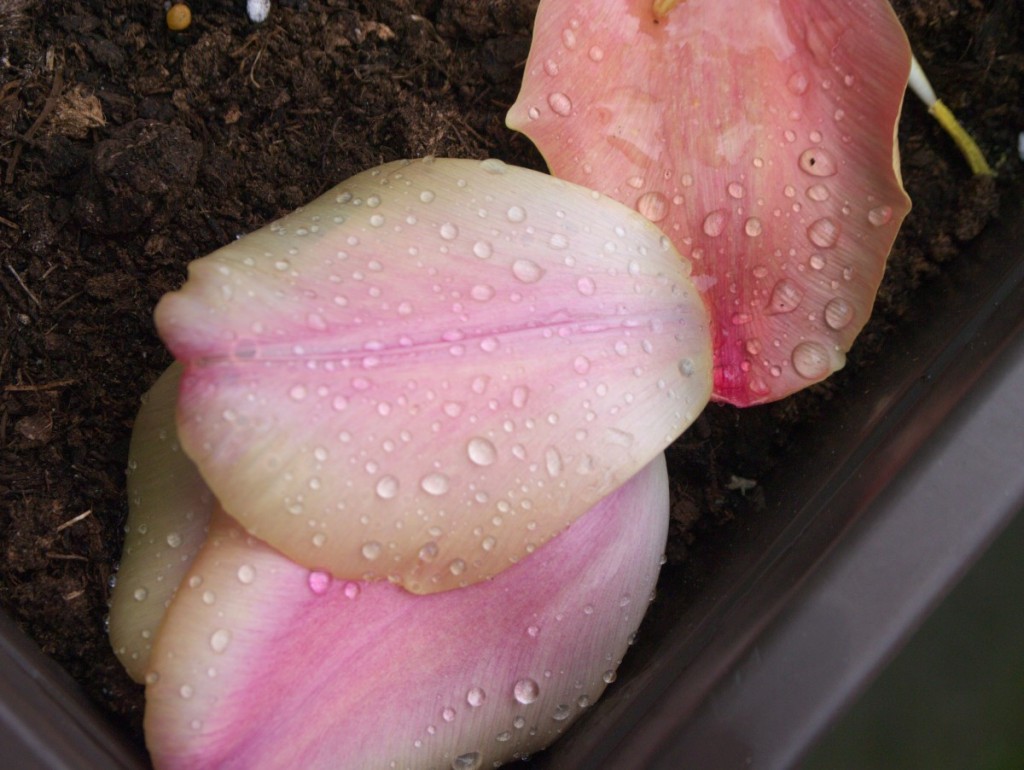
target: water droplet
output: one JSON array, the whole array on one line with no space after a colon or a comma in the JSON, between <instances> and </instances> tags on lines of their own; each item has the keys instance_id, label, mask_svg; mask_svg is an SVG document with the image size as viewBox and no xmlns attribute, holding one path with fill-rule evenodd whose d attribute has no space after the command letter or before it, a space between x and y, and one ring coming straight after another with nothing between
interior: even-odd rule
<instances>
[{"instance_id":1,"label":"water droplet","mask_svg":"<svg viewBox=\"0 0 1024 770\"><path fill-rule=\"evenodd\" d=\"M558 721L564 721L571 715L571 707L566 704L560 704L556 707L551 719Z\"/></svg>"},{"instance_id":2,"label":"water droplet","mask_svg":"<svg viewBox=\"0 0 1024 770\"><path fill-rule=\"evenodd\" d=\"M237 578L242 584L249 585L254 581L256 572L253 566L246 564L242 564L237 571Z\"/></svg>"},{"instance_id":3,"label":"water droplet","mask_svg":"<svg viewBox=\"0 0 1024 770\"><path fill-rule=\"evenodd\" d=\"M745 193L744 187L739 182L732 182L727 185L727 192L729 196L735 199L741 199Z\"/></svg>"},{"instance_id":4,"label":"water droplet","mask_svg":"<svg viewBox=\"0 0 1024 770\"><path fill-rule=\"evenodd\" d=\"M444 222L439 229L439 233L442 239L449 241L453 240L458 237L459 231L457 226L450 222Z\"/></svg>"},{"instance_id":5,"label":"water droplet","mask_svg":"<svg viewBox=\"0 0 1024 770\"><path fill-rule=\"evenodd\" d=\"M827 187L821 184L816 184L807 189L807 197L817 202L821 202L825 201L830 197L830 193Z\"/></svg>"},{"instance_id":6,"label":"water droplet","mask_svg":"<svg viewBox=\"0 0 1024 770\"><path fill-rule=\"evenodd\" d=\"M569 244L569 240L563 233L554 233L549 240L549 246L554 249L561 250L568 248Z\"/></svg>"},{"instance_id":7,"label":"water droplet","mask_svg":"<svg viewBox=\"0 0 1024 770\"><path fill-rule=\"evenodd\" d=\"M442 711L442 719L446 722L452 722L455 718L456 714L455 710L451 707L445 707Z\"/></svg>"},{"instance_id":8,"label":"water droplet","mask_svg":"<svg viewBox=\"0 0 1024 770\"><path fill-rule=\"evenodd\" d=\"M435 560L439 552L439 548L436 542L432 541L429 541L420 548L418 554L418 558L422 561L428 563Z\"/></svg>"},{"instance_id":9,"label":"water droplet","mask_svg":"<svg viewBox=\"0 0 1024 770\"><path fill-rule=\"evenodd\" d=\"M201 598L204 604L209 606L214 604L216 600L215 593L209 590L203 591L203 593Z\"/></svg>"},{"instance_id":10,"label":"water droplet","mask_svg":"<svg viewBox=\"0 0 1024 770\"><path fill-rule=\"evenodd\" d=\"M781 279L775 284L766 312L770 315L789 313L795 310L799 305L803 297L803 292L795 283L788 279Z\"/></svg>"},{"instance_id":11,"label":"water droplet","mask_svg":"<svg viewBox=\"0 0 1024 770\"><path fill-rule=\"evenodd\" d=\"M494 288L485 284L479 284L472 287L470 294L474 300L482 302L490 300L494 296L495 292Z\"/></svg>"},{"instance_id":12,"label":"water droplet","mask_svg":"<svg viewBox=\"0 0 1024 770\"><path fill-rule=\"evenodd\" d=\"M483 689L479 687L472 687L467 693L466 700L469 705L474 708L481 706L486 701L486 695Z\"/></svg>"},{"instance_id":13,"label":"water droplet","mask_svg":"<svg viewBox=\"0 0 1024 770\"><path fill-rule=\"evenodd\" d=\"M526 217L526 212L521 206L514 205L507 210L506 215L509 221L515 223L520 223L524 221Z\"/></svg>"},{"instance_id":14,"label":"water droplet","mask_svg":"<svg viewBox=\"0 0 1024 770\"><path fill-rule=\"evenodd\" d=\"M524 678L515 683L513 691L515 699L520 704L527 705L536 701L539 696L539 685L535 680L528 678Z\"/></svg>"},{"instance_id":15,"label":"water droplet","mask_svg":"<svg viewBox=\"0 0 1024 770\"><path fill-rule=\"evenodd\" d=\"M224 652L227 648L231 639L231 632L227 629L218 629L210 636L209 643L212 651L219 654Z\"/></svg>"},{"instance_id":16,"label":"water droplet","mask_svg":"<svg viewBox=\"0 0 1024 770\"><path fill-rule=\"evenodd\" d=\"M317 533L313 535L311 540L314 546L320 549L326 543L327 537L324 533Z\"/></svg>"},{"instance_id":17,"label":"water droplet","mask_svg":"<svg viewBox=\"0 0 1024 770\"><path fill-rule=\"evenodd\" d=\"M289 397L295 401L300 401L306 398L307 394L307 390L305 386L298 384L291 387L289 391Z\"/></svg>"},{"instance_id":18,"label":"water droplet","mask_svg":"<svg viewBox=\"0 0 1024 770\"><path fill-rule=\"evenodd\" d=\"M789 78L787 82L788 89L795 95L802 95L807 91L809 84L808 77L802 72L794 72Z\"/></svg>"},{"instance_id":19,"label":"water droplet","mask_svg":"<svg viewBox=\"0 0 1024 770\"><path fill-rule=\"evenodd\" d=\"M588 56L592 61L597 62L602 61L604 57L604 53L603 49L596 45L595 45L590 48L588 52Z\"/></svg>"},{"instance_id":20,"label":"water droplet","mask_svg":"<svg viewBox=\"0 0 1024 770\"><path fill-rule=\"evenodd\" d=\"M554 77L558 74L559 70L558 64L552 59L547 59L544 64L544 69L546 73L550 76Z\"/></svg>"},{"instance_id":21,"label":"water droplet","mask_svg":"<svg viewBox=\"0 0 1024 770\"><path fill-rule=\"evenodd\" d=\"M563 466L563 460L557 448L553 446L549 446L545 451L545 466L549 476L555 478L561 474Z\"/></svg>"},{"instance_id":22,"label":"water droplet","mask_svg":"<svg viewBox=\"0 0 1024 770\"><path fill-rule=\"evenodd\" d=\"M822 177L834 176L838 171L838 165L834 156L828 151L821 148L811 148L806 150L800 155L798 163L801 170L813 176Z\"/></svg>"},{"instance_id":23,"label":"water droplet","mask_svg":"<svg viewBox=\"0 0 1024 770\"><path fill-rule=\"evenodd\" d=\"M428 494L435 496L439 496L448 492L449 488L449 481L448 477L440 473L432 473L423 477L420 482L421 489Z\"/></svg>"},{"instance_id":24,"label":"water droplet","mask_svg":"<svg viewBox=\"0 0 1024 770\"><path fill-rule=\"evenodd\" d=\"M372 561L378 559L382 551L382 545L376 541L369 541L364 543L361 549L362 556L366 559Z\"/></svg>"},{"instance_id":25,"label":"water droplet","mask_svg":"<svg viewBox=\"0 0 1024 770\"><path fill-rule=\"evenodd\" d=\"M322 595L327 592L332 582L332 578L330 574L324 571L314 570L309 573L307 580L308 585L311 591L317 595Z\"/></svg>"},{"instance_id":26,"label":"water droplet","mask_svg":"<svg viewBox=\"0 0 1024 770\"><path fill-rule=\"evenodd\" d=\"M572 101L564 92L554 92L549 95L547 100L549 105L553 112L560 116L565 117L570 115L572 111Z\"/></svg>"},{"instance_id":27,"label":"water droplet","mask_svg":"<svg viewBox=\"0 0 1024 770\"><path fill-rule=\"evenodd\" d=\"M452 770L479 770L483 762L483 756L478 752L470 752L458 756L453 760L451 766Z\"/></svg>"},{"instance_id":28,"label":"water droplet","mask_svg":"<svg viewBox=\"0 0 1024 770\"><path fill-rule=\"evenodd\" d=\"M145 601L148 597L148 591L145 587L141 587L136 589L133 593L133 597L136 601L140 602Z\"/></svg>"},{"instance_id":29,"label":"water droplet","mask_svg":"<svg viewBox=\"0 0 1024 770\"><path fill-rule=\"evenodd\" d=\"M186 684L181 686L179 690L180 697L184 699L190 699L194 694L194 690L192 686Z\"/></svg>"},{"instance_id":30,"label":"water droplet","mask_svg":"<svg viewBox=\"0 0 1024 770\"><path fill-rule=\"evenodd\" d=\"M524 283L534 283L540 280L546 271L534 261L525 258L516 260L512 266L512 272L516 279Z\"/></svg>"},{"instance_id":31,"label":"water droplet","mask_svg":"<svg viewBox=\"0 0 1024 770\"><path fill-rule=\"evenodd\" d=\"M744 226L744 230L747 235L751 237L759 236L763 230L762 222L757 217L752 217L747 219Z\"/></svg>"},{"instance_id":32,"label":"water droplet","mask_svg":"<svg viewBox=\"0 0 1024 770\"><path fill-rule=\"evenodd\" d=\"M605 671L602 675L603 681L607 684L611 684L616 680L617 676L616 672L610 669Z\"/></svg>"},{"instance_id":33,"label":"water droplet","mask_svg":"<svg viewBox=\"0 0 1024 770\"><path fill-rule=\"evenodd\" d=\"M573 30L569 28L564 28L561 34L561 37L563 44L566 48L571 50L574 49L577 43L577 37Z\"/></svg>"},{"instance_id":34,"label":"water droplet","mask_svg":"<svg viewBox=\"0 0 1024 770\"><path fill-rule=\"evenodd\" d=\"M816 246L820 248L830 248L834 246L838 240L840 233L840 228L832 219L825 217L814 222L808 227L807 234L810 241Z\"/></svg>"},{"instance_id":35,"label":"water droplet","mask_svg":"<svg viewBox=\"0 0 1024 770\"><path fill-rule=\"evenodd\" d=\"M377 482L377 497L383 500L391 500L394 496L398 494L398 480L393 476L381 476Z\"/></svg>"},{"instance_id":36,"label":"water droplet","mask_svg":"<svg viewBox=\"0 0 1024 770\"><path fill-rule=\"evenodd\" d=\"M582 375L588 373L590 369L590 360L584 356L578 356L574 359L573 368L576 373Z\"/></svg>"},{"instance_id":37,"label":"water droplet","mask_svg":"<svg viewBox=\"0 0 1024 770\"><path fill-rule=\"evenodd\" d=\"M801 343L794 348L791 358L795 371L802 377L809 380L817 380L827 375L832 370L827 350L819 343L807 341Z\"/></svg>"},{"instance_id":38,"label":"water droplet","mask_svg":"<svg viewBox=\"0 0 1024 770\"><path fill-rule=\"evenodd\" d=\"M512 403L515 408L520 409L524 407L529 397L530 391L528 387L524 386L516 386L512 392Z\"/></svg>"},{"instance_id":39,"label":"water droplet","mask_svg":"<svg viewBox=\"0 0 1024 770\"><path fill-rule=\"evenodd\" d=\"M497 451L495 445L487 439L482 437L475 437L469 440L466 450L470 461L479 466L488 466L493 464L497 458Z\"/></svg>"},{"instance_id":40,"label":"water droplet","mask_svg":"<svg viewBox=\"0 0 1024 770\"><path fill-rule=\"evenodd\" d=\"M834 330L840 330L846 327L853 319L853 308L846 300L837 297L831 300L826 306L824 312L824 317L827 325Z\"/></svg>"},{"instance_id":41,"label":"water droplet","mask_svg":"<svg viewBox=\"0 0 1024 770\"><path fill-rule=\"evenodd\" d=\"M382 215L378 214L374 214L369 218L369 222L371 226L375 227L380 227L384 225L385 219Z\"/></svg>"},{"instance_id":42,"label":"water droplet","mask_svg":"<svg viewBox=\"0 0 1024 770\"><path fill-rule=\"evenodd\" d=\"M826 266L826 260L824 256L820 254L812 254L809 259L809 264L812 269L820 271Z\"/></svg>"},{"instance_id":43,"label":"water droplet","mask_svg":"<svg viewBox=\"0 0 1024 770\"><path fill-rule=\"evenodd\" d=\"M667 216L669 208L669 203L666 197L660 192L653 191L644 194L639 197L636 202L636 210L651 222L659 222Z\"/></svg>"},{"instance_id":44,"label":"water droplet","mask_svg":"<svg viewBox=\"0 0 1024 770\"><path fill-rule=\"evenodd\" d=\"M705 234L711 237L717 237L722 233L725 227L727 216L725 212L721 210L716 210L709 213L705 218L703 222L703 230Z\"/></svg>"},{"instance_id":45,"label":"water droplet","mask_svg":"<svg viewBox=\"0 0 1024 770\"><path fill-rule=\"evenodd\" d=\"M870 210L868 214L868 220L870 224L877 227L885 225L892 219L893 211L891 207L887 206L878 206Z\"/></svg>"},{"instance_id":46,"label":"water droplet","mask_svg":"<svg viewBox=\"0 0 1024 770\"><path fill-rule=\"evenodd\" d=\"M596 290L596 285L593 279L589 277L582 277L577 280L577 288L580 294L584 296L592 296Z\"/></svg>"},{"instance_id":47,"label":"water droplet","mask_svg":"<svg viewBox=\"0 0 1024 770\"><path fill-rule=\"evenodd\" d=\"M461 575L465 570L466 565L463 559L456 559L449 563L448 568L449 571L452 575L457 576Z\"/></svg>"},{"instance_id":48,"label":"water droplet","mask_svg":"<svg viewBox=\"0 0 1024 770\"><path fill-rule=\"evenodd\" d=\"M346 598L350 600L357 598L360 592L360 587L358 583L354 582L347 582L343 588L343 592Z\"/></svg>"}]
</instances>

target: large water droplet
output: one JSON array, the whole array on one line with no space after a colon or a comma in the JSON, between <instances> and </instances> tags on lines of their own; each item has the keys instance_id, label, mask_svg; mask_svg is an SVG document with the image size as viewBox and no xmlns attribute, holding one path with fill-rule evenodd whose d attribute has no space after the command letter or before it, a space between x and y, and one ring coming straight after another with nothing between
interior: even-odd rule
<instances>
[{"instance_id":1,"label":"large water droplet","mask_svg":"<svg viewBox=\"0 0 1024 770\"><path fill-rule=\"evenodd\" d=\"M781 279L775 285L766 311L769 315L789 313L798 307L803 297L803 292L794 282L788 279Z\"/></svg>"},{"instance_id":2,"label":"large water droplet","mask_svg":"<svg viewBox=\"0 0 1024 770\"><path fill-rule=\"evenodd\" d=\"M832 370L827 350L819 343L807 341L801 343L794 348L791 358L794 369L801 377L810 380L817 380L827 375Z\"/></svg>"},{"instance_id":3,"label":"large water droplet","mask_svg":"<svg viewBox=\"0 0 1024 770\"><path fill-rule=\"evenodd\" d=\"M636 202L636 210L652 222L659 222L666 217L669 209L669 204L667 198L660 192L653 191L644 194L639 197Z\"/></svg>"},{"instance_id":4,"label":"large water droplet","mask_svg":"<svg viewBox=\"0 0 1024 770\"><path fill-rule=\"evenodd\" d=\"M475 437L469 440L466 450L470 461L479 466L488 466L493 464L497 458L497 451L495 445L487 439L482 437Z\"/></svg>"},{"instance_id":5,"label":"large water droplet","mask_svg":"<svg viewBox=\"0 0 1024 770\"><path fill-rule=\"evenodd\" d=\"M307 580L308 585L311 591L317 595L322 595L328 591L332 581L331 575L327 572L319 570L314 570L309 573Z\"/></svg>"},{"instance_id":6,"label":"large water droplet","mask_svg":"<svg viewBox=\"0 0 1024 770\"><path fill-rule=\"evenodd\" d=\"M703 222L703 230L705 234L711 237L717 237L722 233L725 227L727 216L723 210L716 210L709 213L705 218Z\"/></svg>"},{"instance_id":7,"label":"large water droplet","mask_svg":"<svg viewBox=\"0 0 1024 770\"><path fill-rule=\"evenodd\" d=\"M571 707L566 704L559 704L555 709L552 718L555 721L564 721L571 715Z\"/></svg>"},{"instance_id":8,"label":"large water droplet","mask_svg":"<svg viewBox=\"0 0 1024 770\"><path fill-rule=\"evenodd\" d=\"M524 678L515 683L513 692L516 701L524 705L530 704L537 700L540 688L537 682L529 678Z\"/></svg>"},{"instance_id":9,"label":"large water droplet","mask_svg":"<svg viewBox=\"0 0 1024 770\"><path fill-rule=\"evenodd\" d=\"M515 261L512 266L512 272L515 278L524 283L534 283L540 280L546 271L535 262L531 260L523 258Z\"/></svg>"},{"instance_id":10,"label":"large water droplet","mask_svg":"<svg viewBox=\"0 0 1024 770\"><path fill-rule=\"evenodd\" d=\"M806 74L798 71L792 74L787 81L787 88L795 95L802 95L807 91L809 84L809 80Z\"/></svg>"},{"instance_id":11,"label":"large water droplet","mask_svg":"<svg viewBox=\"0 0 1024 770\"><path fill-rule=\"evenodd\" d=\"M399 483L398 479L390 475L384 475L378 481L375 490L377 495L382 499L392 499L397 495L399 488Z\"/></svg>"},{"instance_id":12,"label":"large water droplet","mask_svg":"<svg viewBox=\"0 0 1024 770\"><path fill-rule=\"evenodd\" d=\"M553 112L560 116L564 117L569 116L572 112L572 101L564 92L554 92L549 95L547 100L549 105Z\"/></svg>"},{"instance_id":13,"label":"large water droplet","mask_svg":"<svg viewBox=\"0 0 1024 770\"><path fill-rule=\"evenodd\" d=\"M452 770L479 770L483 762L483 756L478 752L469 752L458 756L453 760L451 766Z\"/></svg>"},{"instance_id":14,"label":"large water droplet","mask_svg":"<svg viewBox=\"0 0 1024 770\"><path fill-rule=\"evenodd\" d=\"M439 547L437 543L433 541L429 541L420 548L418 554L419 559L424 562L429 563L435 560L439 553Z\"/></svg>"},{"instance_id":15,"label":"large water droplet","mask_svg":"<svg viewBox=\"0 0 1024 770\"><path fill-rule=\"evenodd\" d=\"M459 231L458 227L452 223L446 222L440 226L439 231L440 236L445 240L451 241L458 237Z\"/></svg>"},{"instance_id":16,"label":"large water droplet","mask_svg":"<svg viewBox=\"0 0 1024 770\"><path fill-rule=\"evenodd\" d=\"M450 486L448 477L440 473L432 473L425 476L421 479L420 485L424 492L434 496L439 496L448 492Z\"/></svg>"},{"instance_id":17,"label":"large water droplet","mask_svg":"<svg viewBox=\"0 0 1024 770\"><path fill-rule=\"evenodd\" d=\"M808 227L807 234L810 241L816 246L820 248L830 248L834 246L838 240L840 233L840 228L832 219L825 217L814 222Z\"/></svg>"},{"instance_id":18,"label":"large water droplet","mask_svg":"<svg viewBox=\"0 0 1024 770\"><path fill-rule=\"evenodd\" d=\"M763 226L760 220L756 217L752 217L747 219L744 225L744 230L747 235L751 237L759 236L763 230Z\"/></svg>"},{"instance_id":19,"label":"large water droplet","mask_svg":"<svg viewBox=\"0 0 1024 770\"><path fill-rule=\"evenodd\" d=\"M853 308L845 299L837 297L831 300L826 306L824 312L824 317L827 325L834 330L840 330L846 327L853 320Z\"/></svg>"},{"instance_id":20,"label":"large water droplet","mask_svg":"<svg viewBox=\"0 0 1024 770\"><path fill-rule=\"evenodd\" d=\"M577 288L580 294L584 296L592 296L596 290L596 285L593 279L585 276L578 279L577 282Z\"/></svg>"},{"instance_id":21,"label":"large water droplet","mask_svg":"<svg viewBox=\"0 0 1024 770\"><path fill-rule=\"evenodd\" d=\"M801 170L813 176L822 177L834 176L838 171L838 164L835 157L828 151L821 148L811 148L806 150L800 155L798 163Z\"/></svg>"},{"instance_id":22,"label":"large water droplet","mask_svg":"<svg viewBox=\"0 0 1024 770\"><path fill-rule=\"evenodd\" d=\"M243 564L237 569L237 577L240 582L247 585L252 583L255 578L255 570L251 565Z\"/></svg>"},{"instance_id":23,"label":"large water droplet","mask_svg":"<svg viewBox=\"0 0 1024 770\"><path fill-rule=\"evenodd\" d=\"M520 223L524 221L526 217L526 213L524 209L517 205L513 205L507 210L506 215L509 221L515 223Z\"/></svg>"},{"instance_id":24,"label":"large water droplet","mask_svg":"<svg viewBox=\"0 0 1024 770\"><path fill-rule=\"evenodd\" d=\"M227 648L231 639L231 632L227 629L218 629L210 636L209 643L212 651L219 654L224 652Z\"/></svg>"},{"instance_id":25,"label":"large water droplet","mask_svg":"<svg viewBox=\"0 0 1024 770\"><path fill-rule=\"evenodd\" d=\"M486 695L483 689L479 687L472 687L467 693L466 699L469 706L475 708L480 706L486 701Z\"/></svg>"},{"instance_id":26,"label":"large water droplet","mask_svg":"<svg viewBox=\"0 0 1024 770\"><path fill-rule=\"evenodd\" d=\"M892 219L893 211L891 207L882 205L871 209L868 213L868 220L870 224L877 227L885 225Z\"/></svg>"},{"instance_id":27,"label":"large water droplet","mask_svg":"<svg viewBox=\"0 0 1024 770\"><path fill-rule=\"evenodd\" d=\"M739 182L732 182L727 185L727 192L729 196L735 199L741 199L745 193L744 187Z\"/></svg>"},{"instance_id":28,"label":"large water droplet","mask_svg":"<svg viewBox=\"0 0 1024 770\"><path fill-rule=\"evenodd\" d=\"M822 184L817 184L807 188L807 197L814 201L819 202L827 201L830 196L830 193L827 187Z\"/></svg>"},{"instance_id":29,"label":"large water droplet","mask_svg":"<svg viewBox=\"0 0 1024 770\"><path fill-rule=\"evenodd\" d=\"M380 555L382 551L382 545L376 541L369 541L364 543L361 549L361 552L364 558L371 561L376 560Z\"/></svg>"}]
</instances>

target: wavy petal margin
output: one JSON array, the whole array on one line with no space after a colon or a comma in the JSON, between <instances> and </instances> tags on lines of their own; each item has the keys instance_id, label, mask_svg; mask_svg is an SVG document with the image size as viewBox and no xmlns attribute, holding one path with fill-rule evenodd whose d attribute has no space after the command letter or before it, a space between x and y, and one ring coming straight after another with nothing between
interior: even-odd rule
<instances>
[{"instance_id":1,"label":"wavy petal margin","mask_svg":"<svg viewBox=\"0 0 1024 770\"><path fill-rule=\"evenodd\" d=\"M339 768L486 767L540 750L565 730L604 691L641 620L655 584L667 531L669 500L663 454L544 547L490 581L437 595L415 596L385 582L333 581L327 573L302 568L247 534L222 513L215 514L209 538L171 606L152 655L147 688L146 737L157 770Z\"/></svg>"},{"instance_id":2,"label":"wavy petal margin","mask_svg":"<svg viewBox=\"0 0 1024 770\"><path fill-rule=\"evenodd\" d=\"M533 139L555 175L609 194L657 223L693 265L693 276L711 308L716 361L714 398L743 406L778 399L824 378L844 364L845 354L869 317L888 253L910 204L899 177L895 132L911 62L910 46L887 0L685 0L663 17L655 16L651 0L541 1L520 97L508 114L508 125Z\"/></svg>"},{"instance_id":3,"label":"wavy petal margin","mask_svg":"<svg viewBox=\"0 0 1024 770\"><path fill-rule=\"evenodd\" d=\"M192 264L184 288L163 298L155 313L160 334L185 368L178 410L180 441L223 506L244 528L301 564L352 580L387 579L419 594L440 591L489 578L529 554L643 467L695 419L711 394L711 351L707 310L688 276L690 267L648 220L607 197L548 176L492 161L429 160L394 163L357 175L301 210Z\"/></svg>"}]
</instances>

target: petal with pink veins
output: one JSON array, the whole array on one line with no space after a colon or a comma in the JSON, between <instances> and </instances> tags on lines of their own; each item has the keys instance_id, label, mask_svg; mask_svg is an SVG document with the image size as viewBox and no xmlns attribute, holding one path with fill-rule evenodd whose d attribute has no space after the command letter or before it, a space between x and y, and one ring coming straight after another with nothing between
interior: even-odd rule
<instances>
[{"instance_id":1,"label":"petal with pink veins","mask_svg":"<svg viewBox=\"0 0 1024 770\"><path fill-rule=\"evenodd\" d=\"M870 314L886 258L909 205L899 177L895 132L911 60L909 44L887 0L685 0L662 17L654 16L652 0L589 0L572 3L542 0L521 93L508 115L509 126L527 134L538 146L555 175L608 194L655 221L693 263L693 275L711 309L715 354L714 399L745 405L775 400L820 380L844 364L846 353Z\"/></svg>"},{"instance_id":2,"label":"petal with pink veins","mask_svg":"<svg viewBox=\"0 0 1024 770\"><path fill-rule=\"evenodd\" d=\"M689 265L648 220L609 198L540 173L505 166L498 161L432 160L394 163L358 175L297 212L190 265L187 285L163 299L155 312L160 333L186 369L177 410L180 441L225 509L249 531L300 563L349 579L388 579L420 594L449 589L493 576L530 553L644 466L695 419L711 394L711 347L706 309L688 277Z\"/></svg>"},{"instance_id":3,"label":"petal with pink veins","mask_svg":"<svg viewBox=\"0 0 1024 770\"><path fill-rule=\"evenodd\" d=\"M108 633L115 653L133 679L142 681L155 635L165 611L203 542L215 500L193 464L180 448L175 427L175 404L183 367L173 363L144 396L134 427L129 452L127 484L129 511L123 548L115 586L112 592Z\"/></svg>"},{"instance_id":4,"label":"petal with pink veins","mask_svg":"<svg viewBox=\"0 0 1024 770\"><path fill-rule=\"evenodd\" d=\"M148 746L157 770L256 768L482 768L533 752L549 744L601 695L637 629L655 585L668 522L668 484L663 454L534 554L489 581L443 593L417 597L388 582L363 583L332 579L326 572L302 568L243 531L222 512L215 513L209 537L170 608L152 654L145 723Z\"/></svg>"}]
</instances>

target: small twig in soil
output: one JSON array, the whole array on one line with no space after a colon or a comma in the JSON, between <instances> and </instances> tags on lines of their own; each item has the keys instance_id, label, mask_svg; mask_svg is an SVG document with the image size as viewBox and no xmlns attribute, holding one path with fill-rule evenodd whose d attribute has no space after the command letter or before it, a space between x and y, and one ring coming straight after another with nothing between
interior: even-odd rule
<instances>
[{"instance_id":1,"label":"small twig in soil","mask_svg":"<svg viewBox=\"0 0 1024 770\"><path fill-rule=\"evenodd\" d=\"M5 218L5 217L0 216L0 224L1 224L15 230L19 230L20 232L20 227L14 222Z\"/></svg>"},{"instance_id":2,"label":"small twig in soil","mask_svg":"<svg viewBox=\"0 0 1024 770\"><path fill-rule=\"evenodd\" d=\"M8 263L5 265L10 273L14 276L17 282L36 306L42 308L42 303L26 284L13 266Z\"/></svg>"},{"instance_id":3,"label":"small twig in soil","mask_svg":"<svg viewBox=\"0 0 1024 770\"><path fill-rule=\"evenodd\" d=\"M23 384L13 385L8 385L4 387L4 392L37 392L56 389L75 384L76 380L72 379L54 381L38 385Z\"/></svg>"},{"instance_id":4,"label":"small twig in soil","mask_svg":"<svg viewBox=\"0 0 1024 770\"><path fill-rule=\"evenodd\" d=\"M14 173L23 148L25 143L31 141L33 136L54 109L63 84L63 79L61 69L55 69L54 77L50 92L41 111L34 122L17 143L8 162L8 166L5 178L5 184L9 185L13 184Z\"/></svg>"},{"instance_id":5,"label":"small twig in soil","mask_svg":"<svg viewBox=\"0 0 1024 770\"><path fill-rule=\"evenodd\" d=\"M89 561L85 556L74 554L65 554L50 552L46 552L45 555L49 559L65 561L82 561L86 562Z\"/></svg>"},{"instance_id":6,"label":"small twig in soil","mask_svg":"<svg viewBox=\"0 0 1024 770\"><path fill-rule=\"evenodd\" d=\"M92 509L89 509L84 512L63 523L56 528L55 532L60 532L69 527L83 520L92 514Z\"/></svg>"}]
</instances>

